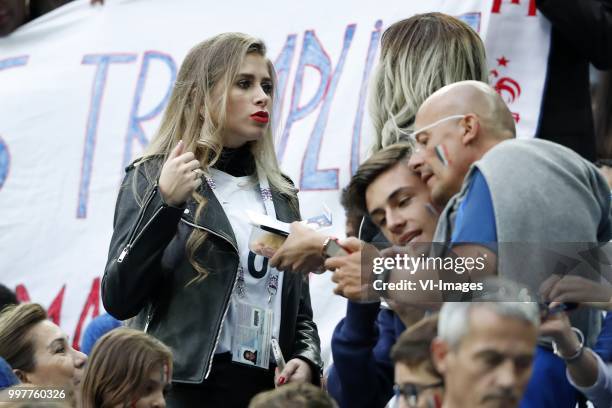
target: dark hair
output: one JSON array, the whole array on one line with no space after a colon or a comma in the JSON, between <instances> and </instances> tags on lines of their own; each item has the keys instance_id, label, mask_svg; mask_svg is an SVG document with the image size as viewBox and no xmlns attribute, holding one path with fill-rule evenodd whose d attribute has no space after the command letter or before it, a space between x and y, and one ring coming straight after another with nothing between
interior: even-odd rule
<instances>
[{"instance_id":1,"label":"dark hair","mask_svg":"<svg viewBox=\"0 0 612 408\"><path fill-rule=\"evenodd\" d=\"M260 393L253 398L248 407L251 408L336 408L337 406L334 400L325 392L321 389L309 383L289 383L273 390Z\"/></svg>"},{"instance_id":2,"label":"dark hair","mask_svg":"<svg viewBox=\"0 0 612 408\"><path fill-rule=\"evenodd\" d=\"M426 370L433 375L437 377L441 377L434 367L430 349L432 340L437 336L438 315L436 314L422 319L402 333L391 351L391 359L396 363L401 363L407 365L408 367L415 368L426 362Z\"/></svg>"},{"instance_id":3,"label":"dark hair","mask_svg":"<svg viewBox=\"0 0 612 408\"><path fill-rule=\"evenodd\" d=\"M15 305L19 304L19 302L17 298L15 293L6 286L2 284L0 284L0 311L2 311L6 306L11 305Z\"/></svg>"},{"instance_id":4,"label":"dark hair","mask_svg":"<svg viewBox=\"0 0 612 408\"><path fill-rule=\"evenodd\" d=\"M18 369L26 372L30 372L34 371L36 364L34 356L34 346L29 332L35 325L47 319L47 314L40 304L32 303L14 306L7 306L0 314L0 354L13 369Z\"/></svg>"},{"instance_id":5,"label":"dark hair","mask_svg":"<svg viewBox=\"0 0 612 408\"><path fill-rule=\"evenodd\" d=\"M374 153L363 163L359 167L356 172L352 177L349 184L343 192L341 201L348 213L358 213L362 215L368 215L365 194L366 190L371 183L383 173L390 169L403 160L407 159L412 152L412 148L410 144L406 143L397 143L388 146Z\"/></svg>"},{"instance_id":6,"label":"dark hair","mask_svg":"<svg viewBox=\"0 0 612 408\"><path fill-rule=\"evenodd\" d=\"M347 236L359 236L359 231L363 216L362 212L357 210L351 203L351 198L348 193L348 187L344 187L341 192L340 202L342 206L345 210L346 224L346 231ZM349 232L349 226L353 230Z\"/></svg>"}]
</instances>

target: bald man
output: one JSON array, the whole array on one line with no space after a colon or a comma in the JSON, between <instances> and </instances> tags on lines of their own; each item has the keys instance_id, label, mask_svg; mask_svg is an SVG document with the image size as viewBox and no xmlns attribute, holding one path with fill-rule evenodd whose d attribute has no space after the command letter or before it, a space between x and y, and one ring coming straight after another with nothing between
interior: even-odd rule
<instances>
[{"instance_id":1,"label":"bald man","mask_svg":"<svg viewBox=\"0 0 612 408\"><path fill-rule=\"evenodd\" d=\"M417 146L408 163L430 189L433 202L442 212L432 241L447 244L459 258L486 258L485 267L457 276L451 272L450 277L467 281L491 275L498 275L530 285L534 290L550 273L550 258L542 257L537 245L520 245L520 243L561 243L576 242L589 243L608 242L612 236L610 216L610 195L605 181L595 167L572 151L560 145L540 139L515 140L515 128L512 116L502 99L489 85L475 81L462 81L442 88L430 96L416 113L415 130L411 135ZM343 244L355 253L349 257L335 257L327 260L325 266L336 271L334 278L338 283L337 292L347 297L363 297L372 287L372 281L353 279L361 270L361 242L347 239ZM405 270L393 269L382 275L391 282L414 281L431 276L430 271L417 270L407 274ZM410 301L430 300L439 293L432 291L421 293L417 290L408 292L395 291L384 294L400 302L408 297ZM498 242L518 244L498 247ZM597 333L584 333L593 340Z\"/></svg>"},{"instance_id":2,"label":"bald man","mask_svg":"<svg viewBox=\"0 0 612 408\"><path fill-rule=\"evenodd\" d=\"M610 195L605 181L594 166L572 151L560 145L540 139L516 140L512 115L499 95L489 86L481 82L463 81L445 87L434 93L423 104L416 115L415 130L411 135L416 144L416 151L411 157L409 164L418 174L431 191L432 199L437 206L444 209L433 242L450 242L452 247L468 243L526 242L608 242L612 235L610 216ZM515 280L522 272L515 269L525 267L513 259L500 258L495 271Z\"/></svg>"},{"instance_id":3,"label":"bald man","mask_svg":"<svg viewBox=\"0 0 612 408\"><path fill-rule=\"evenodd\" d=\"M420 108L415 119L415 131L410 136L416 144L416 150L411 157L409 164L421 177L431 190L434 203L443 208L454 194L458 193L472 164L483 157L486 153L502 141L514 138L516 133L512 115L499 95L488 85L475 81L463 81L440 89L429 97ZM446 137L454 133L458 137Z\"/></svg>"},{"instance_id":4,"label":"bald man","mask_svg":"<svg viewBox=\"0 0 612 408\"><path fill-rule=\"evenodd\" d=\"M514 121L505 104L493 89L479 82L461 82L441 89L424 102L416 116L414 138L417 148L410 161L410 166L417 171L430 190L434 202L444 209L433 241L448 242L453 250L467 256L487 253L492 264L490 270L509 279L536 284L552 272L545 260L539 260L537 243L568 242L607 242L610 238L610 198L604 181L597 173L595 167L572 151L556 144L538 139L516 140ZM548 345L540 345L537 350L533 374L521 403L521 408L574 407L576 403L576 392L566 379L563 361L553 355ZM597 334L597 315L589 310L574 314L572 323L591 338ZM498 242L535 243L535 256L519 244L497 247ZM536 278L538 272L545 274L540 279Z\"/></svg>"}]
</instances>

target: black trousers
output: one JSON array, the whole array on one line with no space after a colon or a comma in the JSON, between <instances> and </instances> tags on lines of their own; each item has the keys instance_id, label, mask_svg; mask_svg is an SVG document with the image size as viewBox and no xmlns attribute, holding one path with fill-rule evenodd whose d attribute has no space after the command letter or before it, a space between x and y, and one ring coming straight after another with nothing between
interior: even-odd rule
<instances>
[{"instance_id":1,"label":"black trousers","mask_svg":"<svg viewBox=\"0 0 612 408\"><path fill-rule=\"evenodd\" d=\"M189 408L193 407L216 408L247 408L252 397L260 392L274 388L274 366L269 370L251 367L232 362L230 352L214 356L212 369L208 378L201 384L194 385L173 383L172 388L166 399L168 408Z\"/></svg>"}]
</instances>

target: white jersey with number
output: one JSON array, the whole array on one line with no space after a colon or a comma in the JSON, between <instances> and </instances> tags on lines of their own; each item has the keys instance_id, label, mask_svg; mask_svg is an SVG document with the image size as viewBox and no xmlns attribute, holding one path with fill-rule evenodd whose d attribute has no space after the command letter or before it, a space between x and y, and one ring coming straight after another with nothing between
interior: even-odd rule
<instances>
[{"instance_id":1,"label":"white jersey with number","mask_svg":"<svg viewBox=\"0 0 612 408\"><path fill-rule=\"evenodd\" d=\"M279 274L277 287L278 291L269 304L268 279L272 268L268 267L268 259L250 252L248 245L252 227L246 214L247 210L259 213L265 214L265 209L255 176L235 177L216 169L210 169L210 173L215 183L215 193L222 206L234 232L240 256L240 265L244 271L245 289L245 296L240 299L234 290L232 300L240 300L244 302L264 309L268 307L272 308L274 315L272 336L278 338L280 329L281 313L281 295L283 279L283 272ZM233 329L236 324L236 308L234 302L232 301L223 324L218 345L215 352L220 353L231 351Z\"/></svg>"}]
</instances>

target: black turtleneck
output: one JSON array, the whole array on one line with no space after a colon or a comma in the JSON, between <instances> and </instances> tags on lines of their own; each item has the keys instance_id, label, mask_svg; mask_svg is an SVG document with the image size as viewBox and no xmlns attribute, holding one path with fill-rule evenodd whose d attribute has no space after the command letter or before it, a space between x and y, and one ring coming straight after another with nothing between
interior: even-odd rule
<instances>
[{"instance_id":1,"label":"black turtleneck","mask_svg":"<svg viewBox=\"0 0 612 408\"><path fill-rule=\"evenodd\" d=\"M255 173L255 162L251 150L251 145L248 143L238 148L231 148L225 147L223 148L219 158L213 167L219 170L229 174L235 177L249 176Z\"/></svg>"}]
</instances>

